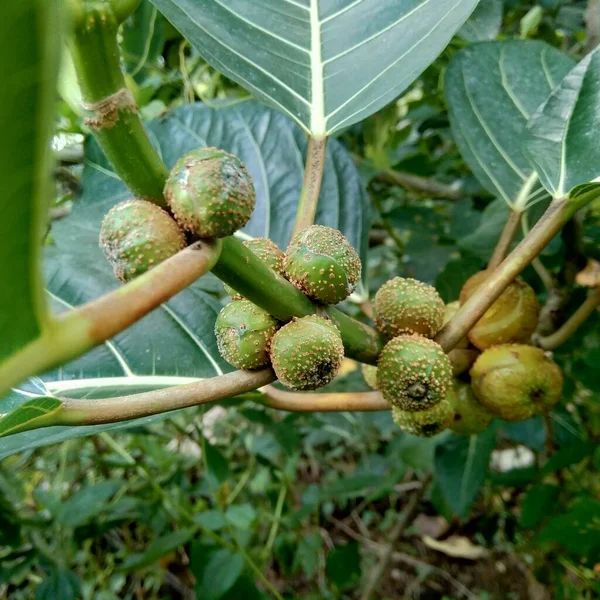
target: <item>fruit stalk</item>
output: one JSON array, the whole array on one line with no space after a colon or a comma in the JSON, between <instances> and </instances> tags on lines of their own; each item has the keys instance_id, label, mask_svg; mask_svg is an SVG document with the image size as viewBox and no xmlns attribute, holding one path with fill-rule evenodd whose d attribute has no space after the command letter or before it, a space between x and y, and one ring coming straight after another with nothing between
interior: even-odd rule
<instances>
[{"instance_id":1,"label":"fruit stalk","mask_svg":"<svg viewBox=\"0 0 600 600\"><path fill-rule=\"evenodd\" d=\"M264 393L252 400L267 407L293 412L386 411L390 407L378 393L336 394L303 394L279 390L269 385L277 379L271 368L257 371L236 371L223 375L189 384L124 396L103 399L87 400L60 398L61 404L58 409L31 421L26 421L12 428L5 436L50 426L85 426L120 422L210 403L248 393L265 386Z\"/></svg>"},{"instance_id":2,"label":"fruit stalk","mask_svg":"<svg viewBox=\"0 0 600 600\"><path fill-rule=\"evenodd\" d=\"M220 254L221 246L219 242L197 242L129 283L102 297L56 317L42 336L0 366L0 396L12 387L31 375L41 373L75 358L116 335L181 291L212 268Z\"/></svg>"},{"instance_id":3,"label":"fruit stalk","mask_svg":"<svg viewBox=\"0 0 600 600\"><path fill-rule=\"evenodd\" d=\"M139 116L137 106L126 84L120 65L120 56L117 35L120 24L137 3L132 0L122 0L110 3L87 3L82 0L71 0L70 5L73 27L69 45L88 116L86 123L92 131L103 151L119 176L136 196L164 207L163 189L168 175L168 170L150 142Z\"/></svg>"},{"instance_id":4,"label":"fruit stalk","mask_svg":"<svg viewBox=\"0 0 600 600\"><path fill-rule=\"evenodd\" d=\"M204 404L232 397L249 392L273 382L276 378L270 368L257 371L236 371L220 376L185 385L125 396L92 401L69 399L64 400L57 417L60 425L89 425L110 423L148 416Z\"/></svg>"},{"instance_id":5,"label":"fruit stalk","mask_svg":"<svg viewBox=\"0 0 600 600\"><path fill-rule=\"evenodd\" d=\"M488 309L499 297L506 288L533 260L550 242L573 215L594 196L570 200L566 198L557 199L552 202L542 217L508 257L498 266L487 280L475 292L459 310L454 317L438 334L435 339L447 353L451 350L479 320Z\"/></svg>"},{"instance_id":6,"label":"fruit stalk","mask_svg":"<svg viewBox=\"0 0 600 600\"><path fill-rule=\"evenodd\" d=\"M575 312L557 331L550 335L540 338L537 342L539 346L545 350L553 350L557 348L569 339L578 329L600 306L600 288L595 288L588 293L587 298Z\"/></svg>"},{"instance_id":7,"label":"fruit stalk","mask_svg":"<svg viewBox=\"0 0 600 600\"><path fill-rule=\"evenodd\" d=\"M303 184L299 201L293 232L293 236L302 231L314 223L318 202L326 157L327 138L309 136Z\"/></svg>"},{"instance_id":8,"label":"fruit stalk","mask_svg":"<svg viewBox=\"0 0 600 600\"><path fill-rule=\"evenodd\" d=\"M358 411L368 412L389 410L390 407L379 392L331 393L304 393L282 390L268 385L264 390L264 396L259 402L272 408L294 412L323 412Z\"/></svg>"},{"instance_id":9,"label":"fruit stalk","mask_svg":"<svg viewBox=\"0 0 600 600\"><path fill-rule=\"evenodd\" d=\"M507 220L493 254L488 264L488 268L490 271L498 267L506 257L510 249L511 244L515 237L519 229L521 220L522 213L517 210L511 209Z\"/></svg>"}]
</instances>

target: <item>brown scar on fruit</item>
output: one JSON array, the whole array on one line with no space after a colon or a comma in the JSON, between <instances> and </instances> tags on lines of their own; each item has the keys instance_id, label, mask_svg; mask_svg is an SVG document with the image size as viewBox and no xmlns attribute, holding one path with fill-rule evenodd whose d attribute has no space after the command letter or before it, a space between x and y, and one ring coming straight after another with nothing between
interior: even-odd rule
<instances>
[{"instance_id":1,"label":"brown scar on fruit","mask_svg":"<svg viewBox=\"0 0 600 600\"><path fill-rule=\"evenodd\" d=\"M126 88L122 88L113 94L95 103L83 103L83 108L96 116L85 118L85 124L92 129L97 130L114 127L117 123L120 116L120 112L127 110L135 114L138 112L138 107L130 91Z\"/></svg>"}]
</instances>

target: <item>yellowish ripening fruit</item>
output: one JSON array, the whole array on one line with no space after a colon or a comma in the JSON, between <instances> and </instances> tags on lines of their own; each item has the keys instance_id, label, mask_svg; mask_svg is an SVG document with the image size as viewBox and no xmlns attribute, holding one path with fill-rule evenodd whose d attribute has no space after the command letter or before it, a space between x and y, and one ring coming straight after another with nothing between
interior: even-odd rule
<instances>
[{"instance_id":1,"label":"yellowish ripening fruit","mask_svg":"<svg viewBox=\"0 0 600 600\"><path fill-rule=\"evenodd\" d=\"M560 367L539 348L520 344L511 344L493 347L483 352L478 358L470 372L473 391L481 404L495 415L507 421L521 421L547 412L560 400L563 386L563 376Z\"/></svg>"},{"instance_id":2,"label":"yellowish ripening fruit","mask_svg":"<svg viewBox=\"0 0 600 600\"><path fill-rule=\"evenodd\" d=\"M243 244L255 254L260 259L267 264L267 266L278 274L284 277L284 269L283 264L285 255L275 243L269 239L265 238L257 238L244 241ZM242 299L241 295L228 285L224 285L226 292L234 299Z\"/></svg>"},{"instance_id":3,"label":"yellowish ripening fruit","mask_svg":"<svg viewBox=\"0 0 600 600\"><path fill-rule=\"evenodd\" d=\"M538 325L540 306L533 289L521 279L517 279L507 287L503 293L469 332L468 337L472 344L481 350L502 344L527 341ZM465 303L478 288L482 285L489 274L486 270L476 274L467 281L463 287L460 297L461 304Z\"/></svg>"},{"instance_id":4,"label":"yellowish ripening fruit","mask_svg":"<svg viewBox=\"0 0 600 600\"><path fill-rule=\"evenodd\" d=\"M106 215L102 223L100 235L100 244L117 277L125 282L135 278L186 247L185 237L175 222L166 211L147 201L133 199L116 205Z\"/></svg>"},{"instance_id":5,"label":"yellowish ripening fruit","mask_svg":"<svg viewBox=\"0 0 600 600\"><path fill-rule=\"evenodd\" d=\"M246 300L236 300L224 307L218 315L215 326L215 332L220 353L227 362L237 368L251 370L267 366L270 362L269 351L271 341L279 325L277 321L265 311Z\"/></svg>"},{"instance_id":6,"label":"yellowish ripening fruit","mask_svg":"<svg viewBox=\"0 0 600 600\"><path fill-rule=\"evenodd\" d=\"M432 437L444 431L452 422L454 416L454 412L451 402L446 398L437 404L427 409L417 412L410 412L402 410L397 407L392 407L392 416L396 425L409 434L421 437Z\"/></svg>"},{"instance_id":7,"label":"yellowish ripening fruit","mask_svg":"<svg viewBox=\"0 0 600 600\"><path fill-rule=\"evenodd\" d=\"M378 370L376 366L365 364L363 364L361 368L363 377L368 386L375 390L378 390L377 383L377 372Z\"/></svg>"},{"instance_id":8,"label":"yellowish ripening fruit","mask_svg":"<svg viewBox=\"0 0 600 600\"><path fill-rule=\"evenodd\" d=\"M170 174L165 187L165 197L176 220L182 228L202 238L219 238L231 235L246 224L249 220L255 205L255 189L251 178L245 166L237 157L215 148L198 148L185 155L178 160Z\"/></svg>"},{"instance_id":9,"label":"yellowish ripening fruit","mask_svg":"<svg viewBox=\"0 0 600 600\"><path fill-rule=\"evenodd\" d=\"M482 432L488 428L495 416L477 400L470 385L466 383L455 381L454 386L455 393L452 395L451 400L455 413L453 420L449 427L454 433L465 435L477 434Z\"/></svg>"},{"instance_id":10,"label":"yellowish ripening fruit","mask_svg":"<svg viewBox=\"0 0 600 600\"><path fill-rule=\"evenodd\" d=\"M313 225L294 236L286 252L284 265L287 278L299 289L308 296L323 304L335 304L340 302L352 293L361 275L361 265L359 257L342 233L332 228L319 225Z\"/></svg>"},{"instance_id":11,"label":"yellowish ripening fruit","mask_svg":"<svg viewBox=\"0 0 600 600\"><path fill-rule=\"evenodd\" d=\"M313 315L295 319L280 329L274 336L271 347L271 357L273 368L278 379L283 385L295 390L312 390L323 386L330 382L338 372L342 364L344 356L344 349L341 337L335 325L322 317Z\"/></svg>"},{"instance_id":12,"label":"yellowish ripening fruit","mask_svg":"<svg viewBox=\"0 0 600 600\"><path fill-rule=\"evenodd\" d=\"M416 412L432 407L445 398L452 381L452 369L449 359L440 346L433 341L418 335L401 335L390 341L381 352L378 363L377 384L385 399L391 404L402 410Z\"/></svg>"},{"instance_id":13,"label":"yellowish ripening fruit","mask_svg":"<svg viewBox=\"0 0 600 600\"><path fill-rule=\"evenodd\" d=\"M378 291L375 297L374 304L377 327L385 335L390 338L407 333L416 333L432 339L442 326L444 318L444 303L434 287L414 279L395 277L384 284Z\"/></svg>"}]
</instances>

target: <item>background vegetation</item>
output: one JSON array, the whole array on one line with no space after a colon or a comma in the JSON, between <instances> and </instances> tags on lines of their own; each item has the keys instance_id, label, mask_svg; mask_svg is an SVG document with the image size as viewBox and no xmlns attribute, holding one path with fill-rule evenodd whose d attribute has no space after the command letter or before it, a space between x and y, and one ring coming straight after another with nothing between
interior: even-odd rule
<instances>
[{"instance_id":1,"label":"background vegetation","mask_svg":"<svg viewBox=\"0 0 600 600\"><path fill-rule=\"evenodd\" d=\"M399 432L388 413L285 414L236 401L207 410L193 409L113 435L106 432L12 455L0 462L0 596L12 599L181 599L338 598L363 598L367 589L382 598L590 599L600 597L600 378L600 319L598 313L554 355L566 374L565 398L546 423L539 418L513 425L497 423L482 435L466 438L447 433L427 441ZM458 153L450 129L442 81L450 58L461 48L480 39L541 39L579 60L600 36L600 2L548 0L483 0L478 17L467 24L444 53L402 97L369 119L340 133L336 140L352 154L367 196L357 191L347 213L369 204L372 220L368 240L367 280L372 291L395 274L434 283L446 301L455 300L465 280L486 264L509 212L504 202L487 194ZM207 65L147 0L124 26L121 43L130 85L145 120L158 119L150 128L167 156L185 146L191 123L217 137L220 119L242 118L251 101L248 94ZM69 215L88 202L90 193L115 197L104 157L91 140L78 112L77 89L68 63L61 73L55 200L47 243L52 257L55 230L69 231ZM546 266L565 287L590 257L599 258L600 208L597 202L585 224L574 222L541 255ZM218 279L208 276L192 291L215 312L227 298ZM344 374L327 389L358 391L367 389L356 363L345 361ZM547 293L533 267L523 274L544 300ZM56 289L66 286L55 258L47 273ZM76 273L92 268L93 254L65 267ZM575 287L566 313L579 305L586 291ZM359 299L349 309L364 320ZM180 107L182 112L161 120L164 111ZM200 364L197 375L204 376L211 366ZM10 453L10 437L2 448L2 457ZM361 186L350 177L344 184ZM95 285L105 285L99 273ZM190 112L188 104L202 102Z\"/></svg>"}]
</instances>

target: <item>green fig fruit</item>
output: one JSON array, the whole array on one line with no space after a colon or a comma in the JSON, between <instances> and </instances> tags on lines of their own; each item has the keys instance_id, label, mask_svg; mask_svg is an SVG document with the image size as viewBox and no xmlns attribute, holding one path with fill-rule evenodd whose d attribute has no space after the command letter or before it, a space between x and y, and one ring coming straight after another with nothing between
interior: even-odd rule
<instances>
[{"instance_id":1,"label":"green fig fruit","mask_svg":"<svg viewBox=\"0 0 600 600\"><path fill-rule=\"evenodd\" d=\"M375 297L374 306L377 327L383 334L389 338L408 333L413 333L432 338L441 329L444 318L444 303L434 287L414 279L395 277L384 284L378 291Z\"/></svg>"},{"instance_id":2,"label":"green fig fruit","mask_svg":"<svg viewBox=\"0 0 600 600\"><path fill-rule=\"evenodd\" d=\"M385 399L391 404L404 411L414 412L424 410L439 403L445 398L452 381L452 367L449 359L437 343L424 337L412 334L399 336L388 342L381 352L378 363L377 384Z\"/></svg>"},{"instance_id":3,"label":"green fig fruit","mask_svg":"<svg viewBox=\"0 0 600 600\"><path fill-rule=\"evenodd\" d=\"M455 413L453 420L449 427L453 432L462 435L469 435L481 433L488 428L495 416L476 399L470 384L461 382L455 380L454 385L454 393L450 399L452 405Z\"/></svg>"},{"instance_id":4,"label":"green fig fruit","mask_svg":"<svg viewBox=\"0 0 600 600\"><path fill-rule=\"evenodd\" d=\"M125 282L133 279L185 248L186 244L185 236L167 212L152 203L142 200L133 199L115 205L105 216L102 223L100 235L100 244L118 279Z\"/></svg>"},{"instance_id":5,"label":"green fig fruit","mask_svg":"<svg viewBox=\"0 0 600 600\"><path fill-rule=\"evenodd\" d=\"M563 376L560 367L539 348L520 344L509 344L494 347L486 350L480 355L470 371L473 392L481 404L492 413L504 420L514 422L528 419L536 415L546 413L560 400L563 386Z\"/></svg>"},{"instance_id":6,"label":"green fig fruit","mask_svg":"<svg viewBox=\"0 0 600 600\"><path fill-rule=\"evenodd\" d=\"M299 319L295 319L280 329L274 336L271 347L271 357L273 368L279 381L285 386L295 390L314 390L327 384L333 379L340 369L344 356L344 348L339 331L332 322L316 315L311 315Z\"/></svg>"},{"instance_id":7,"label":"green fig fruit","mask_svg":"<svg viewBox=\"0 0 600 600\"><path fill-rule=\"evenodd\" d=\"M527 341L535 330L539 319L540 306L534 291L527 283L520 279L515 279L492 305L470 331L468 337L472 344L481 350L502 344ZM465 303L471 296L484 282L489 275L488 271L481 271L469 279L463 287L460 297L461 304Z\"/></svg>"},{"instance_id":8,"label":"green fig fruit","mask_svg":"<svg viewBox=\"0 0 600 600\"><path fill-rule=\"evenodd\" d=\"M269 350L272 339L280 324L272 316L249 301L243 300L236 300L224 307L218 315L215 326L215 332L218 346L221 356L230 364L236 368L250 370L266 367L270 362Z\"/></svg>"},{"instance_id":9,"label":"green fig fruit","mask_svg":"<svg viewBox=\"0 0 600 600\"><path fill-rule=\"evenodd\" d=\"M283 264L285 255L275 243L269 239L265 238L257 238L244 241L243 244L248 248L260 259L267 264L267 266L278 274L284 277L284 269ZM234 300L244 298L228 285L224 285L225 290Z\"/></svg>"},{"instance_id":10,"label":"green fig fruit","mask_svg":"<svg viewBox=\"0 0 600 600\"><path fill-rule=\"evenodd\" d=\"M183 229L203 238L219 238L231 235L246 224L250 218L255 205L255 189L251 178L245 166L237 157L215 148L198 148L181 157L176 163L168 178L165 189L165 198L176 220Z\"/></svg>"},{"instance_id":11,"label":"green fig fruit","mask_svg":"<svg viewBox=\"0 0 600 600\"><path fill-rule=\"evenodd\" d=\"M361 276L361 265L359 257L348 241L339 231L320 225L313 225L294 236L286 252L284 266L287 278L299 289L313 299L323 304L335 304L345 299L354 289Z\"/></svg>"},{"instance_id":12,"label":"green fig fruit","mask_svg":"<svg viewBox=\"0 0 600 600\"><path fill-rule=\"evenodd\" d=\"M452 422L454 415L454 411L449 400L445 398L435 405L427 409L416 412L405 411L395 406L392 407L392 416L395 424L407 433L415 436L424 437L432 437L447 429Z\"/></svg>"},{"instance_id":13,"label":"green fig fruit","mask_svg":"<svg viewBox=\"0 0 600 600\"><path fill-rule=\"evenodd\" d=\"M376 366L366 364L362 364L361 368L363 377L368 386L375 390L378 390L377 383L377 372L378 370Z\"/></svg>"}]
</instances>

